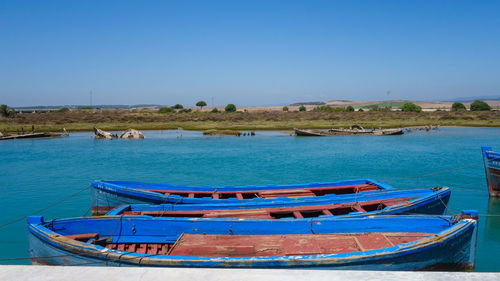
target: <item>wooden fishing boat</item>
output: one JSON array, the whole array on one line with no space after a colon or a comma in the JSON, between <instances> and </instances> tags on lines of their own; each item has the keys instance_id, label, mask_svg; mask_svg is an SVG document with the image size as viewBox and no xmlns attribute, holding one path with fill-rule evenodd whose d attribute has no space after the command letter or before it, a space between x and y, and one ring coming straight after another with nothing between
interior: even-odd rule
<instances>
[{"instance_id":1,"label":"wooden fishing boat","mask_svg":"<svg viewBox=\"0 0 500 281\"><path fill-rule=\"evenodd\" d=\"M492 151L492 147L488 146L483 146L482 149L483 158L486 175L487 183L490 196L496 197L500 197L500 153L494 152Z\"/></svg>"},{"instance_id":2,"label":"wooden fishing boat","mask_svg":"<svg viewBox=\"0 0 500 281\"><path fill-rule=\"evenodd\" d=\"M341 128L337 129L329 129L328 132L332 135L355 135L360 134L362 135L373 134L374 131L372 130L365 129L361 126L357 125L353 125L348 129Z\"/></svg>"},{"instance_id":3,"label":"wooden fishing boat","mask_svg":"<svg viewBox=\"0 0 500 281\"><path fill-rule=\"evenodd\" d=\"M363 270L417 270L470 269L474 267L477 230L477 211L465 211L460 215L451 217L419 215L405 216L374 216L364 217L284 219L275 220L265 219L240 219L173 218L140 216L119 216L85 217L46 221L40 216L28 217L29 249L32 264L62 265L187 267L334 269Z\"/></svg>"},{"instance_id":4,"label":"wooden fishing boat","mask_svg":"<svg viewBox=\"0 0 500 281\"><path fill-rule=\"evenodd\" d=\"M442 187L441 188L404 190L396 190L366 194L357 198L349 197L345 198L292 201L286 204L255 203L217 204L163 204L159 205L137 204L120 206L110 211L105 215L146 215L158 217L187 217L210 218L249 218L272 219L293 218L298 219L325 216L363 216L393 214L443 214L451 193L450 188Z\"/></svg>"},{"instance_id":5,"label":"wooden fishing boat","mask_svg":"<svg viewBox=\"0 0 500 281\"><path fill-rule=\"evenodd\" d=\"M12 135L0 136L0 140L7 140L24 139L43 138L50 138L61 137L62 135L62 133L54 133L44 132L41 132L37 133L29 133Z\"/></svg>"},{"instance_id":6,"label":"wooden fishing boat","mask_svg":"<svg viewBox=\"0 0 500 281\"><path fill-rule=\"evenodd\" d=\"M185 204L198 204L252 202L280 202L300 199L307 197L358 195L366 192L392 189L389 185L367 179L321 183L316 183L289 185L245 186L240 187L228 186L216 187L208 186L194 187L124 181L95 181L91 184L92 190L92 214L97 215L104 214L113 208L125 204L162 204L166 203Z\"/></svg>"},{"instance_id":7,"label":"wooden fishing boat","mask_svg":"<svg viewBox=\"0 0 500 281\"><path fill-rule=\"evenodd\" d=\"M404 134L404 133L403 129L399 129L401 128L397 129L389 129L375 130L374 129L373 134L378 135L400 135Z\"/></svg>"},{"instance_id":8,"label":"wooden fishing boat","mask_svg":"<svg viewBox=\"0 0 500 281\"><path fill-rule=\"evenodd\" d=\"M296 129L295 127L294 131L297 136L327 136L332 135L325 131L306 129Z\"/></svg>"}]
</instances>

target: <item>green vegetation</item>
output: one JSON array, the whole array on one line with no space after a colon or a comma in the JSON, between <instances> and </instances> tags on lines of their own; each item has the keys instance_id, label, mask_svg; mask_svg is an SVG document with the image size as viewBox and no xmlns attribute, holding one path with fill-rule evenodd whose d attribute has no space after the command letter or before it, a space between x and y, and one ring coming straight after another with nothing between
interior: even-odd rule
<instances>
[{"instance_id":1,"label":"green vegetation","mask_svg":"<svg viewBox=\"0 0 500 281\"><path fill-rule=\"evenodd\" d=\"M405 102L403 101L384 101L384 102L363 106L363 108L368 109L366 108L371 108L376 106L378 108L399 108L403 106Z\"/></svg>"},{"instance_id":2,"label":"green vegetation","mask_svg":"<svg viewBox=\"0 0 500 281\"><path fill-rule=\"evenodd\" d=\"M69 111L69 108L65 107L61 108L55 111L57 113L64 113Z\"/></svg>"},{"instance_id":3,"label":"green vegetation","mask_svg":"<svg viewBox=\"0 0 500 281\"><path fill-rule=\"evenodd\" d=\"M299 108L299 111L304 112L302 111L306 111L306 107L303 105L302 104Z\"/></svg>"},{"instance_id":4,"label":"green vegetation","mask_svg":"<svg viewBox=\"0 0 500 281\"><path fill-rule=\"evenodd\" d=\"M15 109L11 108L10 108L6 105L5 104L1 104L0 107L0 116L5 117L6 117L10 118L15 116L16 114Z\"/></svg>"},{"instance_id":5,"label":"green vegetation","mask_svg":"<svg viewBox=\"0 0 500 281\"><path fill-rule=\"evenodd\" d=\"M225 111L226 112L235 112L236 110L236 106L233 104L228 104L227 106L226 104Z\"/></svg>"},{"instance_id":6,"label":"green vegetation","mask_svg":"<svg viewBox=\"0 0 500 281\"><path fill-rule=\"evenodd\" d=\"M343 112L350 111L346 108L342 107L334 107L328 106L324 105L326 106L320 106L316 107L310 111L314 112ZM354 108L350 107L352 108L352 111L354 111Z\"/></svg>"},{"instance_id":7,"label":"green vegetation","mask_svg":"<svg viewBox=\"0 0 500 281\"><path fill-rule=\"evenodd\" d=\"M91 110L94 108L91 106L82 106L78 108L81 110Z\"/></svg>"},{"instance_id":8,"label":"green vegetation","mask_svg":"<svg viewBox=\"0 0 500 281\"><path fill-rule=\"evenodd\" d=\"M354 112L355 111L354 107L350 106L347 106L346 109L347 112Z\"/></svg>"},{"instance_id":9,"label":"green vegetation","mask_svg":"<svg viewBox=\"0 0 500 281\"><path fill-rule=\"evenodd\" d=\"M290 111L289 110L288 106L283 106L282 110L286 112Z\"/></svg>"},{"instance_id":10,"label":"green vegetation","mask_svg":"<svg viewBox=\"0 0 500 281\"><path fill-rule=\"evenodd\" d=\"M188 113L192 111L192 109L186 108L182 109L181 109L177 112L180 113Z\"/></svg>"},{"instance_id":11,"label":"green vegetation","mask_svg":"<svg viewBox=\"0 0 500 281\"><path fill-rule=\"evenodd\" d=\"M401 108L401 110L404 112L421 112L422 110L423 109L419 106L411 102L405 102Z\"/></svg>"},{"instance_id":12,"label":"green vegetation","mask_svg":"<svg viewBox=\"0 0 500 281\"><path fill-rule=\"evenodd\" d=\"M204 106L207 106L207 103L204 101L198 101L196 104L196 106L199 106L201 110Z\"/></svg>"},{"instance_id":13,"label":"green vegetation","mask_svg":"<svg viewBox=\"0 0 500 281\"><path fill-rule=\"evenodd\" d=\"M323 129L345 127L357 124L366 128L387 128L434 125L447 126L477 126L500 127L500 111L474 111L458 112L446 111L424 112L419 113L394 111L386 112L373 111L357 112L314 112L310 111L304 112L293 111L285 112L280 110L270 111L250 111L244 114L215 114L208 112L199 111L180 114L159 114L155 111L151 110L133 112L129 110L99 110L91 111L71 110L57 115L40 112L31 114L17 114L15 118L0 118L0 131L15 132L23 127L25 131L31 131L31 125L35 125L38 131L48 131L60 132L63 127L70 131L92 131L94 126L107 131L118 130L125 130L131 127L140 130L154 130L183 128L187 130L229 129L236 130L290 130L294 128L312 128Z\"/></svg>"},{"instance_id":14,"label":"green vegetation","mask_svg":"<svg viewBox=\"0 0 500 281\"><path fill-rule=\"evenodd\" d=\"M175 105L171 107L174 109L183 109L184 108L183 105L179 104L175 104Z\"/></svg>"},{"instance_id":15,"label":"green vegetation","mask_svg":"<svg viewBox=\"0 0 500 281\"><path fill-rule=\"evenodd\" d=\"M454 102L451 107L452 111L466 111L466 108L464 104L459 102Z\"/></svg>"},{"instance_id":16,"label":"green vegetation","mask_svg":"<svg viewBox=\"0 0 500 281\"><path fill-rule=\"evenodd\" d=\"M174 109L170 107L161 107L158 111L158 113L169 113L174 112Z\"/></svg>"},{"instance_id":17,"label":"green vegetation","mask_svg":"<svg viewBox=\"0 0 500 281\"><path fill-rule=\"evenodd\" d=\"M216 108L215 107L209 112L214 113L219 113L220 111Z\"/></svg>"},{"instance_id":18,"label":"green vegetation","mask_svg":"<svg viewBox=\"0 0 500 281\"><path fill-rule=\"evenodd\" d=\"M490 111L491 109L491 108L486 102L479 100L475 100L470 106L470 110L473 111Z\"/></svg>"},{"instance_id":19,"label":"green vegetation","mask_svg":"<svg viewBox=\"0 0 500 281\"><path fill-rule=\"evenodd\" d=\"M364 112L363 108L359 108L358 112Z\"/></svg>"}]
</instances>

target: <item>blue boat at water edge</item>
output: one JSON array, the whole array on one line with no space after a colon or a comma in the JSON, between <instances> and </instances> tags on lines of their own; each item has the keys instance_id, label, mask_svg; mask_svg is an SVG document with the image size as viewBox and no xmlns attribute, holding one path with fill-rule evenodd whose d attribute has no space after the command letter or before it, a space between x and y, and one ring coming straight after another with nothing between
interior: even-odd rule
<instances>
[{"instance_id":1,"label":"blue boat at water edge","mask_svg":"<svg viewBox=\"0 0 500 281\"><path fill-rule=\"evenodd\" d=\"M314 198L320 197L361 195L367 192L390 190L394 189L387 184L368 179L350 180L333 182L286 185L246 186L237 187L231 186L224 186L218 187L208 186L192 187L188 186L122 181L95 181L91 183L92 193L92 204L91 209L93 215L103 215L115 207L125 204L162 204L166 203L181 204L198 204L256 202L276 202L302 200L309 197Z\"/></svg>"},{"instance_id":2,"label":"blue boat at water edge","mask_svg":"<svg viewBox=\"0 0 500 281\"><path fill-rule=\"evenodd\" d=\"M167 217L242 218L265 218L270 219L315 217L324 216L365 216L385 214L443 214L451 194L451 189L443 186L430 189L390 190L382 192L371 192L355 197L338 196L339 198L331 197L308 199L279 203L275 202L271 203L264 202L213 204L167 204L155 205L143 204L123 205L110 211L105 215L145 215Z\"/></svg>"},{"instance_id":3,"label":"blue boat at water edge","mask_svg":"<svg viewBox=\"0 0 500 281\"><path fill-rule=\"evenodd\" d=\"M282 219L278 220L252 219L158 218L146 216L108 216L61 219L45 222L42 216L32 216L28 218L30 252L32 264L63 265L195 267L250 268L342 269L357 270L419 270L468 269L474 268L477 231L477 211L465 211L459 216L430 216L426 215L326 218Z\"/></svg>"},{"instance_id":4,"label":"blue boat at water edge","mask_svg":"<svg viewBox=\"0 0 500 281\"><path fill-rule=\"evenodd\" d=\"M483 146L482 149L483 158L486 175L487 183L490 196L496 197L500 197L500 153L494 152L490 146Z\"/></svg>"}]
</instances>

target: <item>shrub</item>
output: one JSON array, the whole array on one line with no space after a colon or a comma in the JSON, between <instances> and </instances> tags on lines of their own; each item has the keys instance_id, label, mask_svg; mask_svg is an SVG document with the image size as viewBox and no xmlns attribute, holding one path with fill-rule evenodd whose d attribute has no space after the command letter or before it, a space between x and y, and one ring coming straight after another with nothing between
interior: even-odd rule
<instances>
[{"instance_id":1,"label":"shrub","mask_svg":"<svg viewBox=\"0 0 500 281\"><path fill-rule=\"evenodd\" d=\"M452 105L452 111L466 111L466 108L464 104L459 102L454 102Z\"/></svg>"},{"instance_id":2,"label":"shrub","mask_svg":"<svg viewBox=\"0 0 500 281\"><path fill-rule=\"evenodd\" d=\"M288 112L286 111L290 111L289 110L288 106L283 106L282 110Z\"/></svg>"},{"instance_id":3,"label":"shrub","mask_svg":"<svg viewBox=\"0 0 500 281\"><path fill-rule=\"evenodd\" d=\"M401 110L404 112L421 112L422 110L423 109L419 106L411 102L405 102L401 108Z\"/></svg>"},{"instance_id":4,"label":"shrub","mask_svg":"<svg viewBox=\"0 0 500 281\"><path fill-rule=\"evenodd\" d=\"M302 104L299 108L299 111L306 111L306 107L303 105Z\"/></svg>"},{"instance_id":5,"label":"shrub","mask_svg":"<svg viewBox=\"0 0 500 281\"><path fill-rule=\"evenodd\" d=\"M158 113L170 113L174 111L174 109L170 107L161 107L158 111Z\"/></svg>"},{"instance_id":6,"label":"shrub","mask_svg":"<svg viewBox=\"0 0 500 281\"><path fill-rule=\"evenodd\" d=\"M179 104L175 104L175 105L171 107L174 109L183 109L184 108L183 105Z\"/></svg>"},{"instance_id":7,"label":"shrub","mask_svg":"<svg viewBox=\"0 0 500 281\"><path fill-rule=\"evenodd\" d=\"M365 111L361 108L359 108L358 112L363 112Z\"/></svg>"},{"instance_id":8,"label":"shrub","mask_svg":"<svg viewBox=\"0 0 500 281\"><path fill-rule=\"evenodd\" d=\"M470 110L473 111L487 111L491 110L491 108L486 102L479 100L475 100L470 106Z\"/></svg>"},{"instance_id":9,"label":"shrub","mask_svg":"<svg viewBox=\"0 0 500 281\"><path fill-rule=\"evenodd\" d=\"M201 110L203 108L201 107L207 106L207 103L204 101L200 101L196 103L196 106L199 106Z\"/></svg>"},{"instance_id":10,"label":"shrub","mask_svg":"<svg viewBox=\"0 0 500 281\"><path fill-rule=\"evenodd\" d=\"M347 112L352 112L356 110L351 106L347 106L346 109Z\"/></svg>"},{"instance_id":11,"label":"shrub","mask_svg":"<svg viewBox=\"0 0 500 281\"><path fill-rule=\"evenodd\" d=\"M180 113L188 113L192 111L192 109L186 108L182 109L181 109L177 112Z\"/></svg>"},{"instance_id":12,"label":"shrub","mask_svg":"<svg viewBox=\"0 0 500 281\"><path fill-rule=\"evenodd\" d=\"M82 106L78 108L81 110L90 110L94 108L91 106Z\"/></svg>"},{"instance_id":13,"label":"shrub","mask_svg":"<svg viewBox=\"0 0 500 281\"><path fill-rule=\"evenodd\" d=\"M340 107L334 107L328 106L324 105L326 106L320 106L316 107L310 111L317 112L345 112L346 110L346 108Z\"/></svg>"},{"instance_id":14,"label":"shrub","mask_svg":"<svg viewBox=\"0 0 500 281\"><path fill-rule=\"evenodd\" d=\"M209 112L214 113L219 113L220 111L216 108L215 107Z\"/></svg>"},{"instance_id":15,"label":"shrub","mask_svg":"<svg viewBox=\"0 0 500 281\"><path fill-rule=\"evenodd\" d=\"M236 110L236 106L233 104L228 104L227 106L226 104L225 111L228 112L235 112Z\"/></svg>"},{"instance_id":16,"label":"shrub","mask_svg":"<svg viewBox=\"0 0 500 281\"><path fill-rule=\"evenodd\" d=\"M69 108L65 107L63 108L61 108L55 111L55 112L60 113L64 113L69 111Z\"/></svg>"}]
</instances>

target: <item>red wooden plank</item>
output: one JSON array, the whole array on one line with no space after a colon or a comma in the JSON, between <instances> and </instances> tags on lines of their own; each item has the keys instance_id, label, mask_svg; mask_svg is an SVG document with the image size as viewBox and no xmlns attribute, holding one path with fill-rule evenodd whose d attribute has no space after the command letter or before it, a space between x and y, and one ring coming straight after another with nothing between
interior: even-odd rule
<instances>
[{"instance_id":1,"label":"red wooden plank","mask_svg":"<svg viewBox=\"0 0 500 281\"><path fill-rule=\"evenodd\" d=\"M295 217L295 218L299 219L303 218L302 214L298 211L294 211L293 213Z\"/></svg>"},{"instance_id":2,"label":"red wooden plank","mask_svg":"<svg viewBox=\"0 0 500 281\"><path fill-rule=\"evenodd\" d=\"M356 237L359 242L364 250L370 250L391 247L392 245L385 237L383 234L377 233L374 233L370 234L362 235L356 236Z\"/></svg>"}]
</instances>

